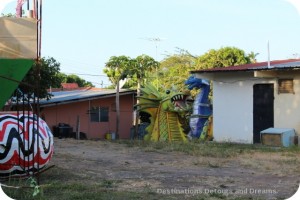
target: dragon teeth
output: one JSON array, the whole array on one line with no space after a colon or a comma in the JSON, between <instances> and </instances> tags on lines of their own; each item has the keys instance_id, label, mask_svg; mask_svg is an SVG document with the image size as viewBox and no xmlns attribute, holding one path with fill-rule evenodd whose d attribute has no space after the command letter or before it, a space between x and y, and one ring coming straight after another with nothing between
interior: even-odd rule
<instances>
[{"instance_id":1,"label":"dragon teeth","mask_svg":"<svg viewBox=\"0 0 300 200\"><path fill-rule=\"evenodd\" d=\"M172 97L171 100L174 101L179 100L183 100L184 99L184 95L180 94L177 95Z\"/></svg>"}]
</instances>

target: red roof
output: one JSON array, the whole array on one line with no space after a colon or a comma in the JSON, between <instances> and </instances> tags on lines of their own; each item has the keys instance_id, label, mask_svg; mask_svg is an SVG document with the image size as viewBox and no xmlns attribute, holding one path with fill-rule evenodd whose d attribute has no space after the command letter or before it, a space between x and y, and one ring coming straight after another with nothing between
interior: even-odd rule
<instances>
[{"instance_id":1,"label":"red roof","mask_svg":"<svg viewBox=\"0 0 300 200\"><path fill-rule=\"evenodd\" d=\"M65 89L75 89L79 88L78 84L76 83L61 83L62 88Z\"/></svg>"},{"instance_id":2,"label":"red roof","mask_svg":"<svg viewBox=\"0 0 300 200\"><path fill-rule=\"evenodd\" d=\"M268 68L268 62L261 62L248 64L242 65L232 66L224 67L212 68L208 69L198 70L191 71L191 73L195 73L216 72L221 72L240 71L248 71L261 70L280 69L289 69L300 68L300 59L289 59L285 60L278 60L270 61L270 68Z\"/></svg>"},{"instance_id":3,"label":"red roof","mask_svg":"<svg viewBox=\"0 0 300 200\"><path fill-rule=\"evenodd\" d=\"M63 91L101 91L106 90L102 88L88 87L79 87L77 88L70 88L68 89L64 88L66 89L62 88L52 88L46 90L49 92L49 93Z\"/></svg>"}]
</instances>

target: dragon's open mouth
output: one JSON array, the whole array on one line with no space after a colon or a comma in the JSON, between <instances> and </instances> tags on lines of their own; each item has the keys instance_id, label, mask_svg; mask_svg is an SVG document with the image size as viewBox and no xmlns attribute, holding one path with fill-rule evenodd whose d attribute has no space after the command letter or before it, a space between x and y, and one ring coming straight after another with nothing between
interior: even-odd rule
<instances>
[{"instance_id":1,"label":"dragon's open mouth","mask_svg":"<svg viewBox=\"0 0 300 200\"><path fill-rule=\"evenodd\" d=\"M187 96L182 94L176 94L178 95L174 95L171 99L171 101L175 108L177 108L184 109L186 106L186 100Z\"/></svg>"}]
</instances>

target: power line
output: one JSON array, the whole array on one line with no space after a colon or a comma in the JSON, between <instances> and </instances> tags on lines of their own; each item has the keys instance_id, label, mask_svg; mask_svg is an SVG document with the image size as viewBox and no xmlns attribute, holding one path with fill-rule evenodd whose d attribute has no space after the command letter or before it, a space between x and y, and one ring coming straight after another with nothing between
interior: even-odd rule
<instances>
[{"instance_id":1,"label":"power line","mask_svg":"<svg viewBox=\"0 0 300 200\"><path fill-rule=\"evenodd\" d=\"M87 65L95 67L100 67L94 64L89 63L80 61L67 58L63 57L56 57L58 58L62 61L64 61L64 63L79 64L83 65ZM60 62L59 59L58 62Z\"/></svg>"},{"instance_id":2,"label":"power line","mask_svg":"<svg viewBox=\"0 0 300 200\"><path fill-rule=\"evenodd\" d=\"M75 73L63 72L63 73L71 75L69 74L79 75L88 76L92 76L101 77L99 76L103 77L107 77L107 75L101 75L91 74L87 74Z\"/></svg>"}]
</instances>

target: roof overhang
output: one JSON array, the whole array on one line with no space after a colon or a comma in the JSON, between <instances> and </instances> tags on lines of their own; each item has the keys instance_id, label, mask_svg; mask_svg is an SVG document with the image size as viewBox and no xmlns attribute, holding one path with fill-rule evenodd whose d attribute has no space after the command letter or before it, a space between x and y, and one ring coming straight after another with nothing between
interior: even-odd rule
<instances>
[{"instance_id":1,"label":"roof overhang","mask_svg":"<svg viewBox=\"0 0 300 200\"><path fill-rule=\"evenodd\" d=\"M112 92L114 93L106 93L102 94L94 95L83 97L77 97L66 99L58 98L54 98L47 101L48 100L42 100L39 102L41 108L46 107L54 106L59 105L74 103L78 102L89 101L97 99L102 99L114 97L116 96L116 92ZM132 95L136 94L136 90L126 90L128 91L123 91L118 94L121 96L128 95Z\"/></svg>"},{"instance_id":2,"label":"roof overhang","mask_svg":"<svg viewBox=\"0 0 300 200\"><path fill-rule=\"evenodd\" d=\"M274 61L270 63L273 65L267 66L269 65L265 62L261 63L245 64L247 65L234 66L219 68L214 68L202 70L194 70L189 73L194 74L199 78L212 79L217 75L233 74L236 75L243 73L251 73L255 74L253 76L258 78L271 77L276 77L281 74L285 73L286 74L293 72L294 73L295 71L300 72L300 60L298 59L291 59L293 60L279 61Z\"/></svg>"},{"instance_id":3,"label":"roof overhang","mask_svg":"<svg viewBox=\"0 0 300 200\"><path fill-rule=\"evenodd\" d=\"M271 61L269 67L268 62L264 62L247 64L235 66L222 67L206 69L198 70L194 70L190 72L193 73L210 73L229 72L240 72L255 71L266 70L264 71L271 70L295 70L300 69L300 59L291 59L287 60L281 60Z\"/></svg>"}]
</instances>

